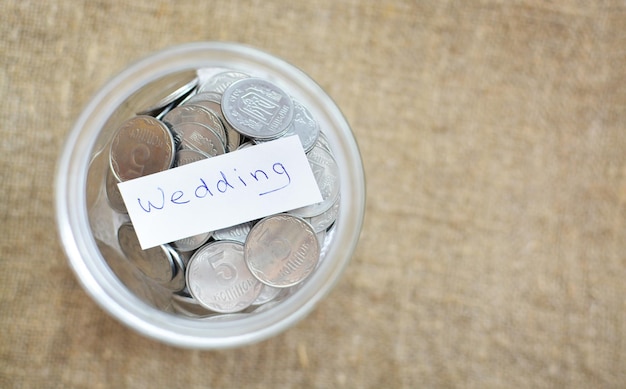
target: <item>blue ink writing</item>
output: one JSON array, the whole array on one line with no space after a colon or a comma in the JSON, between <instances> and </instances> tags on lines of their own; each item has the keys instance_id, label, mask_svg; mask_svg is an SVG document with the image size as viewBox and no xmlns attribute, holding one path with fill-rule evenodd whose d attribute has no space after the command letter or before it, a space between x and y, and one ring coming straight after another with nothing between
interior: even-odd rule
<instances>
[{"instance_id":1,"label":"blue ink writing","mask_svg":"<svg viewBox=\"0 0 626 389\"><path fill-rule=\"evenodd\" d=\"M165 195L163 189L159 188L156 189L161 192L161 201L160 206L158 206L154 204L149 200L148 201L147 208L142 204L141 199L137 198L140 207L146 212L149 213L151 212L152 208L157 209L159 210L164 208L165 202Z\"/></svg>"},{"instance_id":2,"label":"blue ink writing","mask_svg":"<svg viewBox=\"0 0 626 389\"><path fill-rule=\"evenodd\" d=\"M265 176L265 179L268 179L268 175L262 170L257 170L254 172L250 172L250 174L257 182L259 181L258 174L261 173Z\"/></svg>"},{"instance_id":3,"label":"blue ink writing","mask_svg":"<svg viewBox=\"0 0 626 389\"><path fill-rule=\"evenodd\" d=\"M291 179L288 173L282 164L277 162L272 167L273 171L278 174L280 175L284 174L288 177L288 182L284 185L280 187L261 193L259 193L260 196L275 192L282 189L286 187L291 183ZM280 167L280 171L277 170L277 167Z\"/></svg>"},{"instance_id":4,"label":"blue ink writing","mask_svg":"<svg viewBox=\"0 0 626 389\"><path fill-rule=\"evenodd\" d=\"M189 202L191 200L183 200L179 201L184 195L184 193L182 191L178 190L174 192L173 191L171 198L171 202L175 204L184 204Z\"/></svg>"},{"instance_id":5,"label":"blue ink writing","mask_svg":"<svg viewBox=\"0 0 626 389\"><path fill-rule=\"evenodd\" d=\"M195 193L194 193L197 198L202 198L206 197L207 194L211 196L213 196L213 194L209 188L208 187L205 181L201 178L200 179L201 185L200 185L195 189Z\"/></svg>"},{"instance_id":6,"label":"blue ink writing","mask_svg":"<svg viewBox=\"0 0 626 389\"><path fill-rule=\"evenodd\" d=\"M222 177L222 179L218 180L217 184L216 185L218 191L222 193L225 193L228 187L234 189L234 188L228 181L223 171L219 171ZM220 184L222 184L221 188Z\"/></svg>"},{"instance_id":7,"label":"blue ink writing","mask_svg":"<svg viewBox=\"0 0 626 389\"><path fill-rule=\"evenodd\" d=\"M243 185L246 186L247 186L247 185L243 179L242 180L241 176L238 175L238 178ZM235 171L233 172L237 172L237 169L236 168L232 169Z\"/></svg>"},{"instance_id":8,"label":"blue ink writing","mask_svg":"<svg viewBox=\"0 0 626 389\"><path fill-rule=\"evenodd\" d=\"M211 180L210 175L202 177L198 177L199 184L187 189L181 188L176 188L166 195L165 190L159 187L156 188L157 194L150 198L136 198L141 209L147 213L162 209L169 203L176 205L182 205L190 203L195 199L201 199L224 195L231 191L254 191L254 184L261 185L257 190L257 196L264 196L281 190L289 186L292 180L288 172L283 163L279 162L275 162L270 169L258 169L248 172L251 179L244 179L245 174L240 175L236 168L232 168L232 173L227 173L221 170ZM280 180L279 184L274 182ZM170 201L165 201L167 197ZM266 188L270 185L270 189Z\"/></svg>"}]
</instances>

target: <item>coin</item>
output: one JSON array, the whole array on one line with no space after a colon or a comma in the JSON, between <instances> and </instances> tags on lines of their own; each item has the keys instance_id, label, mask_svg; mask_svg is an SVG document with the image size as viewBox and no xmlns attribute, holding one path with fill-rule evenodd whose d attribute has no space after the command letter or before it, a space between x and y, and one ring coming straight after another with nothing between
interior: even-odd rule
<instances>
[{"instance_id":1,"label":"coin","mask_svg":"<svg viewBox=\"0 0 626 389\"><path fill-rule=\"evenodd\" d=\"M243 143L238 146L237 150L240 150L245 149L251 147L255 145L256 144L251 141L248 141Z\"/></svg>"},{"instance_id":2,"label":"coin","mask_svg":"<svg viewBox=\"0 0 626 389\"><path fill-rule=\"evenodd\" d=\"M206 92L213 92L222 93L234 82L241 79L247 78L250 76L242 72L231 71L225 71L212 76L206 80L199 86L199 93Z\"/></svg>"},{"instance_id":3,"label":"coin","mask_svg":"<svg viewBox=\"0 0 626 389\"><path fill-rule=\"evenodd\" d=\"M281 89L271 82L258 78L245 78L232 83L223 94L221 104L223 114L226 120L231 126L244 135L256 139L273 139L282 135L290 125L294 114L294 107L292 99Z\"/></svg>"},{"instance_id":4,"label":"coin","mask_svg":"<svg viewBox=\"0 0 626 389\"><path fill-rule=\"evenodd\" d=\"M317 233L324 231L330 227L336 220L338 215L340 202L340 196L338 196L333 205L327 210L318 215L311 217L306 219L312 226Z\"/></svg>"},{"instance_id":5,"label":"coin","mask_svg":"<svg viewBox=\"0 0 626 389\"><path fill-rule=\"evenodd\" d=\"M212 235L212 230L207 232L203 233L180 239L175 241L171 243L175 248L177 250L183 252L189 252L193 251L197 249L203 245L210 239Z\"/></svg>"},{"instance_id":6,"label":"coin","mask_svg":"<svg viewBox=\"0 0 626 389\"><path fill-rule=\"evenodd\" d=\"M171 292L153 280L147 277L132 264L128 260L118 248L111 247L102 241L96 239L96 243L99 250L109 267L121 282L136 296L141 300L153 306L165 309L169 305L170 295Z\"/></svg>"},{"instance_id":7,"label":"coin","mask_svg":"<svg viewBox=\"0 0 626 389\"><path fill-rule=\"evenodd\" d=\"M330 208L335 202L339 196L340 188L339 168L331 153L326 150L317 144L307 155L307 158L311 167L323 200L321 202L288 211L289 213L303 217L311 217L319 215Z\"/></svg>"},{"instance_id":8,"label":"coin","mask_svg":"<svg viewBox=\"0 0 626 389\"><path fill-rule=\"evenodd\" d=\"M316 144L316 145L321 147L327 151L332 154L332 150L330 146L330 144L326 135L324 132L320 131Z\"/></svg>"},{"instance_id":9,"label":"coin","mask_svg":"<svg viewBox=\"0 0 626 389\"><path fill-rule=\"evenodd\" d=\"M174 87L175 89L169 94L152 106L148 108L138 111L136 115L146 115L155 116L163 110L179 101L183 99L188 95L195 89L198 84L198 77L194 77L190 81L183 80L184 84L180 85L175 84Z\"/></svg>"},{"instance_id":10,"label":"coin","mask_svg":"<svg viewBox=\"0 0 626 389\"><path fill-rule=\"evenodd\" d=\"M171 281L176 273L177 269L170 252L167 247L163 245L154 247L146 250L142 250L135 232L133 225L130 223L123 223L118 230L118 241L122 250L131 263L145 275L150 278L162 284L165 284Z\"/></svg>"},{"instance_id":11,"label":"coin","mask_svg":"<svg viewBox=\"0 0 626 389\"><path fill-rule=\"evenodd\" d=\"M320 126L311 113L305 106L295 99L292 99L294 103L294 117L291 125L286 134L295 134L299 137L305 151L308 152L313 148L319 136L320 130Z\"/></svg>"},{"instance_id":12,"label":"coin","mask_svg":"<svg viewBox=\"0 0 626 389\"><path fill-rule=\"evenodd\" d=\"M286 214L280 214L267 217L258 222L251 230L247 237L244 249L245 261L252 274L263 283L271 286L281 288L293 286L299 283L311 274L319 259L320 248L314 231L310 224L298 217Z\"/></svg>"},{"instance_id":13,"label":"coin","mask_svg":"<svg viewBox=\"0 0 626 389\"><path fill-rule=\"evenodd\" d=\"M187 269L187 286L192 296L202 305L206 308L218 312L225 313L238 312L248 307L259 295L262 285L250 272L245 264L242 243L231 241L215 241L207 244L196 251L190 260Z\"/></svg>"},{"instance_id":14,"label":"coin","mask_svg":"<svg viewBox=\"0 0 626 389\"><path fill-rule=\"evenodd\" d=\"M191 122L203 124L215 132L220 138L222 143L225 143L226 137L224 128L219 118L212 112L200 106L190 104L188 105L180 105L170 111L163 117L163 121L172 127L182 123Z\"/></svg>"},{"instance_id":15,"label":"coin","mask_svg":"<svg viewBox=\"0 0 626 389\"><path fill-rule=\"evenodd\" d=\"M232 240L244 243L249 232L253 225L252 221L217 230L213 233L213 238L216 240Z\"/></svg>"},{"instance_id":16,"label":"coin","mask_svg":"<svg viewBox=\"0 0 626 389\"><path fill-rule=\"evenodd\" d=\"M124 202L118 187L118 182L110 168L108 167L105 180L106 180L105 187L108 202L112 209L119 213L127 214L128 213Z\"/></svg>"},{"instance_id":17,"label":"coin","mask_svg":"<svg viewBox=\"0 0 626 389\"><path fill-rule=\"evenodd\" d=\"M266 303L265 304L252 306L249 312L250 313L259 314L257 313L265 312L271 309L280 303L282 301L275 300L273 300Z\"/></svg>"},{"instance_id":18,"label":"coin","mask_svg":"<svg viewBox=\"0 0 626 389\"><path fill-rule=\"evenodd\" d=\"M175 270L174 274L172 278L169 282L164 285L172 291L180 291L184 289L186 285L185 274L186 267L182 257L175 249L168 245L163 245L170 255L175 266Z\"/></svg>"},{"instance_id":19,"label":"coin","mask_svg":"<svg viewBox=\"0 0 626 389\"><path fill-rule=\"evenodd\" d=\"M268 285L264 284L262 288L260 293L255 300L251 305L256 306L265 304L277 298L279 294L286 289L273 287Z\"/></svg>"},{"instance_id":20,"label":"coin","mask_svg":"<svg viewBox=\"0 0 626 389\"><path fill-rule=\"evenodd\" d=\"M201 104L186 102L185 105L190 106L197 106L207 111L211 114L208 122L200 122L215 132L220 138L223 144L226 145L227 143L227 138L226 129L224 125L224 120L220 112L216 112L205 105L207 104Z\"/></svg>"},{"instance_id":21,"label":"coin","mask_svg":"<svg viewBox=\"0 0 626 389\"><path fill-rule=\"evenodd\" d=\"M172 125L172 134L179 140L180 148L200 152L208 156L217 156L225 153L225 148L223 143L219 136L211 129L203 124L195 122L183 122Z\"/></svg>"},{"instance_id":22,"label":"coin","mask_svg":"<svg viewBox=\"0 0 626 389\"><path fill-rule=\"evenodd\" d=\"M187 104L197 105L207 109L214 113L221 121L226 131L226 145L227 151L235 151L240 144L241 140L241 136L226 120L223 115L221 108L221 102L222 94L215 92L204 92L195 95L187 101Z\"/></svg>"},{"instance_id":23,"label":"coin","mask_svg":"<svg viewBox=\"0 0 626 389\"><path fill-rule=\"evenodd\" d=\"M111 144L109 156L111 169L117 181L125 181L169 169L173 161L175 149L173 137L165 124L157 119L144 115L130 118L120 126L114 136Z\"/></svg>"},{"instance_id":24,"label":"coin","mask_svg":"<svg viewBox=\"0 0 626 389\"><path fill-rule=\"evenodd\" d=\"M320 134L320 128L318 123L313 117L308 109L295 99L293 99L294 107L294 116L292 122L282 137L297 135L305 152L309 152L314 146ZM256 143L265 142L265 140L257 140Z\"/></svg>"},{"instance_id":25,"label":"coin","mask_svg":"<svg viewBox=\"0 0 626 389\"><path fill-rule=\"evenodd\" d=\"M199 151L187 149L182 149L176 152L175 161L172 168L174 168L182 166L202 160L209 157L204 153Z\"/></svg>"}]
</instances>

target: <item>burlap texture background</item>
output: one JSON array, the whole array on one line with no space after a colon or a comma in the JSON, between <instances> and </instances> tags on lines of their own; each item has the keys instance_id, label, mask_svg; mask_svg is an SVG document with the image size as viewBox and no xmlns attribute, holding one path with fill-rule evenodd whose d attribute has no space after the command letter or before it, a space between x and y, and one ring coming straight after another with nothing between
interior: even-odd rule
<instances>
[{"instance_id":1,"label":"burlap texture background","mask_svg":"<svg viewBox=\"0 0 626 389\"><path fill-rule=\"evenodd\" d=\"M600 387L626 387L626 132L626 4L622 1L305 1L5 1L0 1L0 189L0 328L0 387L117 388L231 388ZM320 83L344 111L360 145L367 178L367 213L359 246L348 269L331 294L303 322L276 337L248 347L223 351L193 351L174 348L140 336L103 312L81 288L68 265L57 236L53 204L55 164L67 133L92 94L128 63L172 44L205 40L233 41L253 45L295 64Z\"/></svg>"}]
</instances>

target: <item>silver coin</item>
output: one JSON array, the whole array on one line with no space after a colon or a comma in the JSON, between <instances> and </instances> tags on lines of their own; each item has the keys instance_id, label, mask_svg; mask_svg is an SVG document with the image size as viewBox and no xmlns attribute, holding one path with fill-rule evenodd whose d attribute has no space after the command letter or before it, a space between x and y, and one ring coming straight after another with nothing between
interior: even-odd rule
<instances>
[{"instance_id":1,"label":"silver coin","mask_svg":"<svg viewBox=\"0 0 626 389\"><path fill-rule=\"evenodd\" d=\"M154 116L171 105L173 105L182 100L194 90L198 84L198 77L194 77L190 80L183 79L183 83L182 86L180 81L174 84L172 92L160 100L154 105L139 111L136 115L147 115Z\"/></svg>"},{"instance_id":2,"label":"silver coin","mask_svg":"<svg viewBox=\"0 0 626 389\"><path fill-rule=\"evenodd\" d=\"M329 209L335 202L339 196L340 188L340 184L339 169L336 162L330 153L317 144L307 155L308 160L320 191L323 199L321 202L292 210L288 213L304 217L311 217L319 215Z\"/></svg>"},{"instance_id":3,"label":"silver coin","mask_svg":"<svg viewBox=\"0 0 626 389\"><path fill-rule=\"evenodd\" d=\"M294 117L291 125L287 132L290 136L291 132L299 137L305 151L308 152L313 148L319 136L320 130L320 126L308 109L297 100L294 100Z\"/></svg>"},{"instance_id":4,"label":"silver coin","mask_svg":"<svg viewBox=\"0 0 626 389\"><path fill-rule=\"evenodd\" d=\"M327 138L327 137L323 131L320 131L316 144L316 145L321 147L327 151L332 154L332 150L330 146L330 144Z\"/></svg>"},{"instance_id":5,"label":"silver coin","mask_svg":"<svg viewBox=\"0 0 626 389\"><path fill-rule=\"evenodd\" d=\"M211 231L184 238L177 240L171 243L177 250L186 253L193 251L197 249L203 245L210 239L212 235Z\"/></svg>"},{"instance_id":6,"label":"silver coin","mask_svg":"<svg viewBox=\"0 0 626 389\"><path fill-rule=\"evenodd\" d=\"M251 305L256 306L265 304L273 300L278 297L280 293L286 289L273 287L268 285L264 284L259 295Z\"/></svg>"},{"instance_id":7,"label":"silver coin","mask_svg":"<svg viewBox=\"0 0 626 389\"><path fill-rule=\"evenodd\" d=\"M238 146L237 150L240 150L245 149L251 147L255 145L256 144L251 141L248 141L243 143Z\"/></svg>"},{"instance_id":8,"label":"silver coin","mask_svg":"<svg viewBox=\"0 0 626 389\"><path fill-rule=\"evenodd\" d=\"M294 106L291 97L273 83L259 78L245 78L232 83L223 94L221 104L223 114L227 122L240 133L254 139L274 139L282 135L290 125L294 114Z\"/></svg>"},{"instance_id":9,"label":"silver coin","mask_svg":"<svg viewBox=\"0 0 626 389\"><path fill-rule=\"evenodd\" d=\"M186 165L192 163L209 158L205 153L199 151L187 149L182 149L176 152L174 165L173 163L173 168Z\"/></svg>"},{"instance_id":10,"label":"silver coin","mask_svg":"<svg viewBox=\"0 0 626 389\"><path fill-rule=\"evenodd\" d=\"M197 106L207 111L211 114L210 121L208 122L201 122L215 132L220 138L222 142L226 147L227 144L227 137L226 128L224 125L224 121L223 117L220 111L216 112L212 109L208 109L208 105L204 104L200 104L187 102L186 105L189 106Z\"/></svg>"},{"instance_id":11,"label":"silver coin","mask_svg":"<svg viewBox=\"0 0 626 389\"><path fill-rule=\"evenodd\" d=\"M121 249L131 263L145 275L151 279L163 284L170 282L175 276L177 269L170 252L166 246L158 246L142 251L132 223L123 223L118 230L118 241Z\"/></svg>"},{"instance_id":12,"label":"silver coin","mask_svg":"<svg viewBox=\"0 0 626 389\"><path fill-rule=\"evenodd\" d=\"M170 111L177 106L175 103L173 103L165 107L159 112L153 115L149 115L152 116L159 120L162 120L165 115Z\"/></svg>"},{"instance_id":13,"label":"silver coin","mask_svg":"<svg viewBox=\"0 0 626 389\"><path fill-rule=\"evenodd\" d=\"M221 94L234 82L241 79L247 78L250 76L242 72L230 71L226 71L214 75L204 81L199 87L199 93L206 92L216 92Z\"/></svg>"},{"instance_id":14,"label":"silver coin","mask_svg":"<svg viewBox=\"0 0 626 389\"><path fill-rule=\"evenodd\" d=\"M110 166L116 180L121 182L169 169L173 162L175 151L175 145L173 137L166 125L157 119L145 115L134 117L123 123L114 135L110 149Z\"/></svg>"},{"instance_id":15,"label":"silver coin","mask_svg":"<svg viewBox=\"0 0 626 389\"><path fill-rule=\"evenodd\" d=\"M185 272L186 267L184 262L181 256L175 249L168 245L162 245L169 253L172 259L175 266L175 272L172 278L165 286L171 290L175 292L180 291L184 289L186 285Z\"/></svg>"},{"instance_id":16,"label":"silver coin","mask_svg":"<svg viewBox=\"0 0 626 389\"><path fill-rule=\"evenodd\" d=\"M219 136L211 129L203 124L196 122L185 122L181 123L178 123L172 126L172 133L178 140L181 149L191 150L203 153L208 156L217 156L225 153L225 148Z\"/></svg>"},{"instance_id":17,"label":"silver coin","mask_svg":"<svg viewBox=\"0 0 626 389\"><path fill-rule=\"evenodd\" d=\"M336 220L339 212L340 196L337 196L337 198L332 206L327 210L318 215L311 217L306 219L312 226L316 232L324 231L330 227Z\"/></svg>"},{"instance_id":18,"label":"silver coin","mask_svg":"<svg viewBox=\"0 0 626 389\"><path fill-rule=\"evenodd\" d=\"M214 231L213 236L214 240L232 240L244 243L249 232L253 226L253 222L246 222L241 224L240 224L218 230Z\"/></svg>"},{"instance_id":19,"label":"silver coin","mask_svg":"<svg viewBox=\"0 0 626 389\"><path fill-rule=\"evenodd\" d=\"M171 243L177 250L186 253L193 251L205 244L209 240L212 235L211 231L177 240ZM193 150L181 149L176 154L176 159L174 164L174 168L202 160L208 157L203 153ZM185 263L189 260L183 256L182 258Z\"/></svg>"},{"instance_id":20,"label":"silver coin","mask_svg":"<svg viewBox=\"0 0 626 389\"><path fill-rule=\"evenodd\" d=\"M170 111L163 117L163 121L173 127L179 124L190 122L202 124L214 131L220 138L222 143L225 143L226 138L225 131L220 119L216 115L216 114L200 106L189 104L178 106Z\"/></svg>"},{"instance_id":21,"label":"silver coin","mask_svg":"<svg viewBox=\"0 0 626 389\"><path fill-rule=\"evenodd\" d=\"M105 181L105 188L107 199L109 204L113 210L119 213L128 214L127 210L117 184L119 184L109 166L107 170Z\"/></svg>"},{"instance_id":22,"label":"silver coin","mask_svg":"<svg viewBox=\"0 0 626 389\"><path fill-rule=\"evenodd\" d=\"M200 105L216 113L221 112L221 100L222 94L217 92L199 92L189 99L186 104ZM206 103L214 103L212 104L204 104Z\"/></svg>"},{"instance_id":23,"label":"silver coin","mask_svg":"<svg viewBox=\"0 0 626 389\"><path fill-rule=\"evenodd\" d=\"M184 253L188 253L197 249L207 242L211 237L213 231L209 231L201 234L199 234L185 238L179 239L171 243L178 251L182 251Z\"/></svg>"},{"instance_id":24,"label":"silver coin","mask_svg":"<svg viewBox=\"0 0 626 389\"><path fill-rule=\"evenodd\" d=\"M190 293L198 302L206 308L218 312L225 313L238 312L248 307L259 295L262 285L250 272L245 264L242 243L231 241L215 241L207 244L196 251L190 260L187 269L187 285Z\"/></svg>"},{"instance_id":25,"label":"silver coin","mask_svg":"<svg viewBox=\"0 0 626 389\"><path fill-rule=\"evenodd\" d=\"M291 124L282 136L283 137L297 135L305 152L309 152L315 145L320 133L320 129L319 125L310 112L306 107L296 100L293 100L294 106L294 116ZM264 142L267 140L257 140L257 142Z\"/></svg>"},{"instance_id":26,"label":"silver coin","mask_svg":"<svg viewBox=\"0 0 626 389\"><path fill-rule=\"evenodd\" d=\"M221 112L221 99L222 95L216 92L204 92L195 95L186 102L186 104L200 106L210 111L216 115L224 122L223 116Z\"/></svg>"},{"instance_id":27,"label":"silver coin","mask_svg":"<svg viewBox=\"0 0 626 389\"><path fill-rule=\"evenodd\" d=\"M204 92L196 95L187 102L189 104L198 105L207 109L216 114L223 124L226 131L226 141L227 151L235 151L241 142L241 136L226 120L223 115L221 108L221 101L222 95L216 92Z\"/></svg>"},{"instance_id":28,"label":"silver coin","mask_svg":"<svg viewBox=\"0 0 626 389\"><path fill-rule=\"evenodd\" d=\"M247 238L244 251L246 264L254 276L265 284L280 288L290 287L299 283L311 274L319 259L320 248L315 232L308 222L295 216L286 214L278 214L262 219L252 228Z\"/></svg>"},{"instance_id":29,"label":"silver coin","mask_svg":"<svg viewBox=\"0 0 626 389\"><path fill-rule=\"evenodd\" d=\"M267 311L279 304L281 301L276 300L272 300L264 304L250 307L253 309L250 309L249 313L254 313L256 314Z\"/></svg>"},{"instance_id":30,"label":"silver coin","mask_svg":"<svg viewBox=\"0 0 626 389\"><path fill-rule=\"evenodd\" d=\"M170 299L171 291L163 287L162 285L147 277L138 269L132 265L119 249L110 246L96 238L96 243L101 254L109 267L121 282L136 296L148 304L158 308L167 309Z\"/></svg>"},{"instance_id":31,"label":"silver coin","mask_svg":"<svg viewBox=\"0 0 626 389\"><path fill-rule=\"evenodd\" d=\"M186 252L181 250L177 250L178 253L185 266L185 270L186 269L190 258L193 253L193 251L190 251Z\"/></svg>"}]
</instances>

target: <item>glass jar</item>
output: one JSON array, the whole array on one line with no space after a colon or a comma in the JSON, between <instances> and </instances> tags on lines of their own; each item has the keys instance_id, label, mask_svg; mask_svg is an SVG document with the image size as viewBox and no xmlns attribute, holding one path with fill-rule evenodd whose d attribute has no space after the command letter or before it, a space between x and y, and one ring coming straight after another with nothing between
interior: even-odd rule
<instances>
[{"instance_id":1,"label":"glass jar","mask_svg":"<svg viewBox=\"0 0 626 389\"><path fill-rule=\"evenodd\" d=\"M71 267L85 290L105 311L139 333L166 343L186 348L213 349L246 345L268 338L288 328L307 315L332 288L349 262L358 241L364 215L365 193L364 173L358 147L348 123L334 102L311 78L295 67L271 55L248 46L230 43L202 42L175 46L156 53L134 63L108 82L89 102L69 134L58 162L56 177L56 206L59 234ZM323 241L320 261L315 271L286 297L262 310L222 316L220 320L208 320L181 314L172 309L172 292L137 275L120 249L116 235L117 228L127 220L127 216L113 210L107 202L106 187L109 144L117 128L142 108L152 105L161 94L202 68L224 68L267 79L289 93L309 109L322 128L339 168L340 182L340 210L336 222Z\"/></svg>"}]
</instances>

